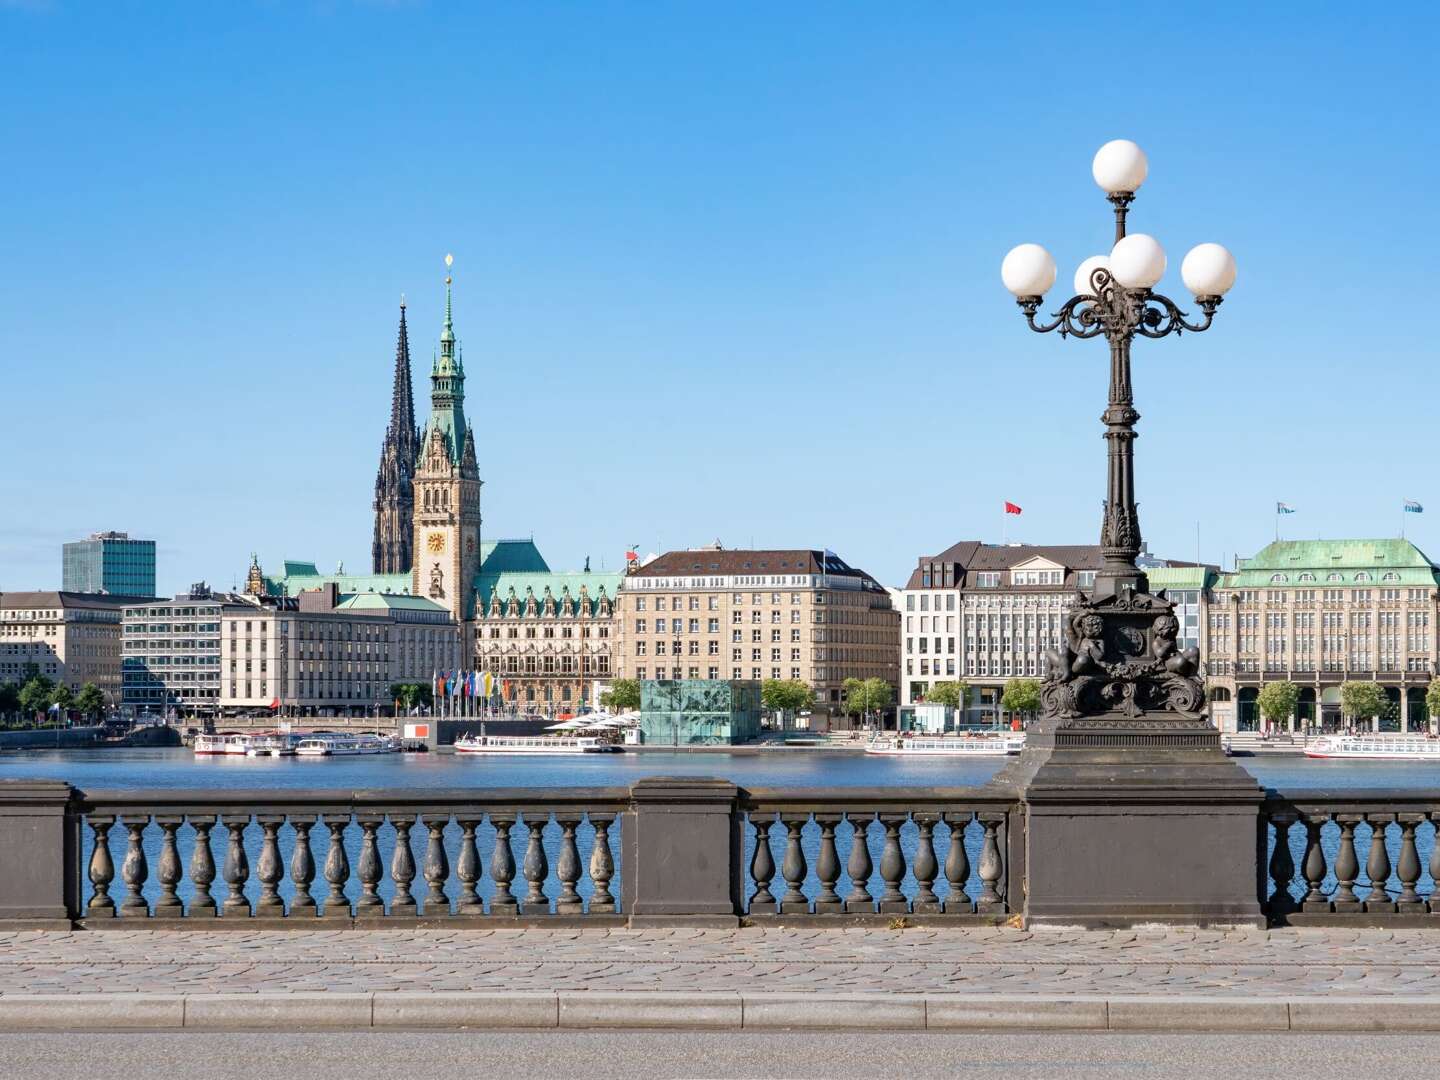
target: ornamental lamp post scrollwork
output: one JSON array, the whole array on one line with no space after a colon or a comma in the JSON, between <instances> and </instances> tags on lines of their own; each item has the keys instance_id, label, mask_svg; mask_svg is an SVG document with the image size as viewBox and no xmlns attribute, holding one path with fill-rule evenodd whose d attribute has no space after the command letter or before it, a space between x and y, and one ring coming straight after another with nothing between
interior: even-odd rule
<instances>
[{"instance_id":1,"label":"ornamental lamp post scrollwork","mask_svg":"<svg viewBox=\"0 0 1440 1080\"><path fill-rule=\"evenodd\" d=\"M1099 149L1091 169L1115 210L1115 242L1108 256L1096 255L1083 260L1074 277L1075 294L1045 321L1036 319L1044 295L1056 281L1056 262L1039 244L1022 244L1007 253L1000 272L1033 331L1086 339L1105 335L1110 351L1109 399L1103 418L1107 448L1107 489L1100 535L1102 563L1090 595L1079 597L1067 617L1060 649L1050 655L1042 699L1045 717L1065 720L1111 714L1132 719L1154 711L1177 713L1190 720L1200 720L1204 699L1196 649L1179 650L1173 605L1162 595L1150 596L1147 577L1136 563L1143 546L1134 491L1133 443L1139 414L1134 406L1131 376L1131 347L1135 337L1157 338L1207 330L1235 277L1235 260L1224 247L1210 242L1195 246L1183 260L1181 274L1202 315L1195 321L1171 299L1153 291L1166 271L1166 252L1151 235L1126 232L1128 210L1149 171L1146 156L1134 142L1115 139Z\"/></svg>"}]
</instances>

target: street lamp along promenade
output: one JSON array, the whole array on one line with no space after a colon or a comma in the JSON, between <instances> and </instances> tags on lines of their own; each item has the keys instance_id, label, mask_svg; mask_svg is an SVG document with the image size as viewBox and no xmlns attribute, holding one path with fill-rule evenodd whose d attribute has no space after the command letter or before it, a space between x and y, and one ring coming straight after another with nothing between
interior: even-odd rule
<instances>
[{"instance_id":1,"label":"street lamp along promenade","mask_svg":"<svg viewBox=\"0 0 1440 1080\"><path fill-rule=\"evenodd\" d=\"M1152 291L1166 271L1166 252L1153 236L1125 231L1129 207L1149 171L1146 156L1134 142L1116 139L1099 148L1092 166L1093 176L1115 208L1115 242L1108 256L1092 256L1080 264L1074 279L1075 292L1045 324L1036 319L1043 297L1057 279L1054 258L1039 244L1021 244L1006 254L1000 273L1033 331L1087 339L1104 334L1110 346L1109 401L1102 418L1108 450L1107 489L1099 538L1103 563L1090 596L1081 595L1066 617L1060 648L1049 654L1042 699L1044 717L1062 720L1110 715L1133 721L1148 712L1174 712L1191 721L1201 720L1205 694L1198 673L1198 650L1177 648L1179 623L1165 594L1150 595L1147 577L1135 562L1143 546L1134 491L1133 444L1139 414L1133 404L1130 353L1134 337L1158 338L1206 330L1235 278L1235 260L1221 244L1203 243L1189 251L1182 264L1182 277L1204 317L1194 324L1172 299Z\"/></svg>"}]
</instances>

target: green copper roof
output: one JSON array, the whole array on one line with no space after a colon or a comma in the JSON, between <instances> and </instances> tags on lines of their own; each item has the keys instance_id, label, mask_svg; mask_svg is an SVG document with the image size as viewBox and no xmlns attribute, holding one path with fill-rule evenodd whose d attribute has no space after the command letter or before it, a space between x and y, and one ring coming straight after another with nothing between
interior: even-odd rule
<instances>
[{"instance_id":1,"label":"green copper roof","mask_svg":"<svg viewBox=\"0 0 1440 1080\"><path fill-rule=\"evenodd\" d=\"M296 596L302 591L313 590L333 582L342 594L373 593L408 594L413 580L410 574L353 575L339 574L321 574L315 571L315 563L294 562L286 560L285 565L287 572L277 577L264 577L268 594ZM290 573L292 567L305 572Z\"/></svg>"},{"instance_id":2,"label":"green copper roof","mask_svg":"<svg viewBox=\"0 0 1440 1080\"><path fill-rule=\"evenodd\" d=\"M533 541L527 540L503 540L482 542L480 546L480 565L478 577L497 574L508 571L549 572L549 567Z\"/></svg>"},{"instance_id":3,"label":"green copper roof","mask_svg":"<svg viewBox=\"0 0 1440 1080\"><path fill-rule=\"evenodd\" d=\"M1341 585L1436 586L1437 568L1413 543L1402 539L1368 539L1364 540L1329 540L1277 541L1268 545L1252 558L1238 560L1236 572L1221 575L1220 588L1246 588L1287 585Z\"/></svg>"},{"instance_id":4,"label":"green copper roof","mask_svg":"<svg viewBox=\"0 0 1440 1080\"><path fill-rule=\"evenodd\" d=\"M493 595L497 596L503 608L513 594L516 600L523 605L532 594L537 605L543 605L547 588L558 607L567 593L578 608L582 586L586 591L592 614L603 590L605 597L614 601L623 576L620 572L553 571L537 572L511 571L481 578L477 583L479 593L477 610L487 612Z\"/></svg>"},{"instance_id":5,"label":"green copper roof","mask_svg":"<svg viewBox=\"0 0 1440 1080\"><path fill-rule=\"evenodd\" d=\"M1151 589L1203 589L1212 587L1218 578L1218 574L1210 567L1199 566L1195 567L1162 567L1145 570Z\"/></svg>"},{"instance_id":6,"label":"green copper roof","mask_svg":"<svg viewBox=\"0 0 1440 1080\"><path fill-rule=\"evenodd\" d=\"M408 595L375 593L357 593L347 597L337 604L336 610L406 610L429 611L448 615L448 609L426 598Z\"/></svg>"}]
</instances>

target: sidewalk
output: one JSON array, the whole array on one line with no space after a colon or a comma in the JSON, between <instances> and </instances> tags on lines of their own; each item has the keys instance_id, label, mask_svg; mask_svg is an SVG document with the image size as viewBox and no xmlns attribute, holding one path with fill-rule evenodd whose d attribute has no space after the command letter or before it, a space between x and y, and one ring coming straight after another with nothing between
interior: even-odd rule
<instances>
[{"instance_id":1,"label":"sidewalk","mask_svg":"<svg viewBox=\"0 0 1440 1080\"><path fill-rule=\"evenodd\" d=\"M151 1028L232 1028L615 1027L1038 1030L1440 1030L1440 932L1302 928L1273 931L1171 930L1100 932L992 928L883 930L766 927L729 930L570 929L34 932L0 934L0 1030Z\"/></svg>"}]
</instances>

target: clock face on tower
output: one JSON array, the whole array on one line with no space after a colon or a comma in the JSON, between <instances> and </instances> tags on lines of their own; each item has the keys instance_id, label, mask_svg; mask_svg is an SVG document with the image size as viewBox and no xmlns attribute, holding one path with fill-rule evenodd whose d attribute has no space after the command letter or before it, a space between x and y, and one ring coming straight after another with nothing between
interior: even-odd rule
<instances>
[{"instance_id":1,"label":"clock face on tower","mask_svg":"<svg viewBox=\"0 0 1440 1080\"><path fill-rule=\"evenodd\" d=\"M426 541L427 551L433 554L442 554L445 550L445 534L441 532L431 532L427 534Z\"/></svg>"}]
</instances>

